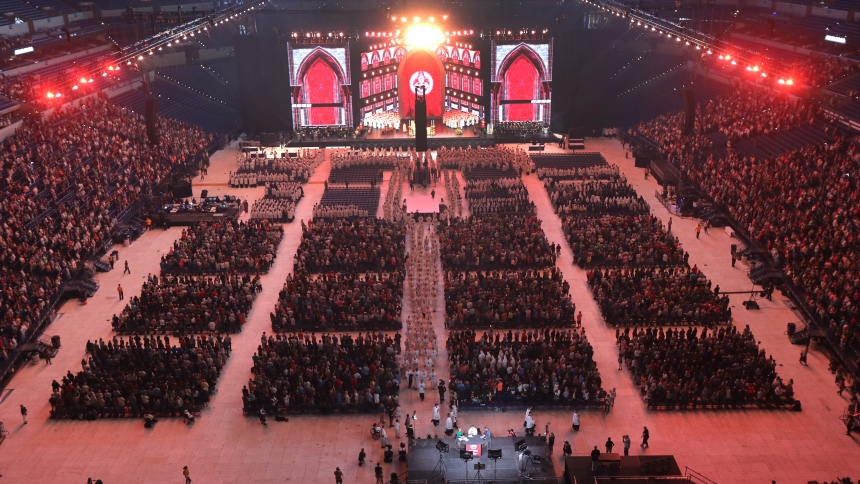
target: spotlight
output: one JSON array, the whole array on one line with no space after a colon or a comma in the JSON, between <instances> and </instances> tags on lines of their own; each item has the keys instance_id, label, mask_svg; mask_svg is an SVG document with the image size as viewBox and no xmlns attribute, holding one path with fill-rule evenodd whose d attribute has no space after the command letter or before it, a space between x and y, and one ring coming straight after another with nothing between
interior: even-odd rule
<instances>
[{"instance_id":1,"label":"spotlight","mask_svg":"<svg viewBox=\"0 0 860 484\"><path fill-rule=\"evenodd\" d=\"M401 21L404 22L408 21L407 20L407 18L405 17L401 17Z\"/></svg>"},{"instance_id":2,"label":"spotlight","mask_svg":"<svg viewBox=\"0 0 860 484\"><path fill-rule=\"evenodd\" d=\"M392 16L392 21L396 21L397 19L397 17L396 16Z\"/></svg>"},{"instance_id":3,"label":"spotlight","mask_svg":"<svg viewBox=\"0 0 860 484\"><path fill-rule=\"evenodd\" d=\"M417 17L417 16L413 18L413 21L416 23L420 22L420 17Z\"/></svg>"},{"instance_id":4,"label":"spotlight","mask_svg":"<svg viewBox=\"0 0 860 484\"><path fill-rule=\"evenodd\" d=\"M433 22L435 22L435 18L431 16L428 20L432 23Z\"/></svg>"},{"instance_id":5,"label":"spotlight","mask_svg":"<svg viewBox=\"0 0 860 484\"><path fill-rule=\"evenodd\" d=\"M74 85L72 88L72 90L76 90L78 89L78 85Z\"/></svg>"},{"instance_id":6,"label":"spotlight","mask_svg":"<svg viewBox=\"0 0 860 484\"><path fill-rule=\"evenodd\" d=\"M787 85L793 85L793 81L792 79L788 79L786 82Z\"/></svg>"}]
</instances>

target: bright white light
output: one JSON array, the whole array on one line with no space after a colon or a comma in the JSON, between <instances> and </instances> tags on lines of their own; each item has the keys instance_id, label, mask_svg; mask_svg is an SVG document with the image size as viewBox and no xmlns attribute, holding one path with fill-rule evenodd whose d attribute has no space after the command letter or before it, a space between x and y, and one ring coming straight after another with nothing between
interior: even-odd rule
<instances>
[{"instance_id":1,"label":"bright white light","mask_svg":"<svg viewBox=\"0 0 860 484\"><path fill-rule=\"evenodd\" d=\"M413 26L407 30L404 37L407 45L418 47L435 47L439 45L443 42L445 37L441 31L438 28L426 25L419 24L414 26Z\"/></svg>"}]
</instances>

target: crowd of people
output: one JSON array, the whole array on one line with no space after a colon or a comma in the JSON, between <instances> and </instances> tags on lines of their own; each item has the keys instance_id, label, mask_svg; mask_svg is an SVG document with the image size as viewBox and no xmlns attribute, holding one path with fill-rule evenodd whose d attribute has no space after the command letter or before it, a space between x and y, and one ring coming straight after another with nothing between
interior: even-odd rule
<instances>
[{"instance_id":1,"label":"crowd of people","mask_svg":"<svg viewBox=\"0 0 860 484\"><path fill-rule=\"evenodd\" d=\"M205 157L211 137L200 130L174 121L159 119L162 142L153 146L147 141L144 119L137 114L112 106L102 97L92 97L83 102L58 109L48 116L27 118L14 134L3 141L0 153L0 188L4 193L0 206L3 229L0 233L0 280L4 289L0 294L0 361L29 336L28 332L45 314L45 308L55 295L62 281L77 275L84 262L101 251L119 230L115 218L139 199L148 187L163 183L171 170L183 164L196 164Z\"/></svg>"},{"instance_id":2,"label":"crowd of people","mask_svg":"<svg viewBox=\"0 0 860 484\"><path fill-rule=\"evenodd\" d=\"M384 219L360 218L349 220L336 218L312 221L303 229L302 241L297 252L297 268L303 268L311 272L348 271L392 271L401 269L405 258L405 228L401 225Z\"/></svg>"},{"instance_id":3,"label":"crowd of people","mask_svg":"<svg viewBox=\"0 0 860 484\"><path fill-rule=\"evenodd\" d=\"M535 212L535 207L529 196L527 189L519 178L501 178L499 179L475 180L468 180L464 188L466 198L469 203L469 210L472 215L501 214L526 214Z\"/></svg>"},{"instance_id":4,"label":"crowd of people","mask_svg":"<svg viewBox=\"0 0 860 484\"><path fill-rule=\"evenodd\" d=\"M368 210L359 207L353 204L335 204L325 205L319 204L313 208L313 215L314 219L321 219L332 218L337 219L360 218L367 218L371 216Z\"/></svg>"},{"instance_id":5,"label":"crowd of people","mask_svg":"<svg viewBox=\"0 0 860 484\"><path fill-rule=\"evenodd\" d=\"M697 267L674 266L664 267L651 267L592 269L587 272L588 283L608 325L649 324L684 325L727 322L732 318L728 295L720 295L718 286L712 288L711 283Z\"/></svg>"},{"instance_id":6,"label":"crowd of people","mask_svg":"<svg viewBox=\"0 0 860 484\"><path fill-rule=\"evenodd\" d=\"M500 331L491 329L481 334L471 330L450 331L446 344L451 365L450 372L460 402L481 403L515 401L578 404L597 403L605 393L602 389L600 375L593 357L595 353L582 328L558 330L548 329L533 329Z\"/></svg>"},{"instance_id":7,"label":"crowd of people","mask_svg":"<svg viewBox=\"0 0 860 484\"><path fill-rule=\"evenodd\" d=\"M542 229L540 220L535 214L491 215L451 220L449 224L443 226L439 235L443 267L450 269L468 270L485 269L514 269L526 267L546 267L554 265L560 247L548 242Z\"/></svg>"},{"instance_id":8,"label":"crowd of people","mask_svg":"<svg viewBox=\"0 0 860 484\"><path fill-rule=\"evenodd\" d=\"M537 121L509 121L505 122L499 122L495 124L494 129L495 134L503 135L530 136L542 134L549 129L549 125L543 122Z\"/></svg>"},{"instance_id":9,"label":"crowd of people","mask_svg":"<svg viewBox=\"0 0 860 484\"><path fill-rule=\"evenodd\" d=\"M280 152L281 156L268 157L267 152L246 152L241 150L237 152L237 173L230 173L230 186L240 186L239 183L244 183L244 186L255 186L259 183L274 182L294 182L305 183L309 180L315 169L324 159L324 151L319 149L303 149L296 151L296 156L292 156L287 152Z\"/></svg>"},{"instance_id":10,"label":"crowd of people","mask_svg":"<svg viewBox=\"0 0 860 484\"><path fill-rule=\"evenodd\" d=\"M706 190L718 206L725 207L754 243L768 250L775 263L783 267L787 275L830 333L833 340L843 348L851 348L860 336L860 293L857 276L857 261L860 257L856 234L860 232L857 205L860 194L860 186L851 174L857 171L860 148L841 136L831 145L807 148L766 160L756 160L733 153L721 160L710 159L702 166L691 164L685 166L686 172Z\"/></svg>"},{"instance_id":11,"label":"crowd of people","mask_svg":"<svg viewBox=\"0 0 860 484\"><path fill-rule=\"evenodd\" d=\"M403 184L405 176L405 171L398 168L393 171L389 180L389 184L383 205L383 217L396 223L404 221L405 215L405 200L403 197Z\"/></svg>"},{"instance_id":12,"label":"crowd of people","mask_svg":"<svg viewBox=\"0 0 860 484\"><path fill-rule=\"evenodd\" d=\"M449 218L459 218L463 216L463 211L462 196L460 192L460 184L459 179L455 171L445 170L442 173L443 182L445 186L448 203Z\"/></svg>"},{"instance_id":13,"label":"crowd of people","mask_svg":"<svg viewBox=\"0 0 860 484\"><path fill-rule=\"evenodd\" d=\"M323 127L307 127L299 129L293 134L303 143L306 139L317 140L331 139L333 138L342 140L345 139L356 139L358 132L350 126L327 126Z\"/></svg>"},{"instance_id":14,"label":"crowd of people","mask_svg":"<svg viewBox=\"0 0 860 484\"><path fill-rule=\"evenodd\" d=\"M795 64L796 72L799 78L804 80L804 84L811 86L821 87L852 74L860 70L860 66L854 61L834 56L812 52L804 61Z\"/></svg>"},{"instance_id":15,"label":"crowd of people","mask_svg":"<svg viewBox=\"0 0 860 484\"><path fill-rule=\"evenodd\" d=\"M577 179L582 181L589 180L617 180L621 177L619 169L617 165L593 165L593 166L569 168L538 167L535 171L540 179L550 178L554 180Z\"/></svg>"},{"instance_id":16,"label":"crowd of people","mask_svg":"<svg viewBox=\"0 0 860 484\"><path fill-rule=\"evenodd\" d=\"M562 217L562 230L573 252L575 262L581 267L604 266L681 265L687 262L688 257L675 236L668 232L656 216L623 214L619 215L599 214Z\"/></svg>"},{"instance_id":17,"label":"crowd of people","mask_svg":"<svg viewBox=\"0 0 860 484\"><path fill-rule=\"evenodd\" d=\"M556 180L546 179L545 185L556 212L561 215L570 214L599 213L622 214L647 214L650 209L648 204L622 176L618 181L600 181Z\"/></svg>"},{"instance_id":18,"label":"crowd of people","mask_svg":"<svg viewBox=\"0 0 860 484\"><path fill-rule=\"evenodd\" d=\"M302 185L297 182L266 182L266 195L269 196L281 199L286 199L290 201L297 202L303 197L304 193Z\"/></svg>"},{"instance_id":19,"label":"crowd of people","mask_svg":"<svg viewBox=\"0 0 860 484\"><path fill-rule=\"evenodd\" d=\"M446 126L452 129L478 125L481 119L477 115L457 110L446 110L443 114L443 118L442 123Z\"/></svg>"},{"instance_id":20,"label":"crowd of people","mask_svg":"<svg viewBox=\"0 0 860 484\"><path fill-rule=\"evenodd\" d=\"M283 226L265 220L247 221L201 222L183 230L179 239L175 241L170 251L161 258L161 273L206 273L238 271L264 273L268 271L276 255L277 248L284 234Z\"/></svg>"},{"instance_id":21,"label":"crowd of people","mask_svg":"<svg viewBox=\"0 0 860 484\"><path fill-rule=\"evenodd\" d=\"M265 197L256 200L252 205L250 211L250 220L263 220L278 223L286 223L294 221L296 210L296 203L290 199L286 198L272 197Z\"/></svg>"},{"instance_id":22,"label":"crowd of people","mask_svg":"<svg viewBox=\"0 0 860 484\"><path fill-rule=\"evenodd\" d=\"M377 148L370 150L334 149L330 155L332 170L355 167L366 166L377 166L389 168L408 168L413 159L417 158L419 155L413 147L404 151L402 146L397 149L381 150Z\"/></svg>"},{"instance_id":23,"label":"crowd of people","mask_svg":"<svg viewBox=\"0 0 860 484\"><path fill-rule=\"evenodd\" d=\"M436 160L440 168L456 169L465 172L480 168L494 168L500 170L529 171L534 164L526 151L518 147L498 146L490 148L450 148L443 147L438 150Z\"/></svg>"},{"instance_id":24,"label":"crowd of people","mask_svg":"<svg viewBox=\"0 0 860 484\"><path fill-rule=\"evenodd\" d=\"M405 349L402 355L401 376L407 388L417 390L436 387L438 376L435 365L438 354L438 336L434 328L433 320L436 315L440 277L438 265L439 251L439 242L435 227L437 222L433 216L423 216L409 221L409 256L406 263L409 283L404 287Z\"/></svg>"},{"instance_id":25,"label":"crowd of people","mask_svg":"<svg viewBox=\"0 0 860 484\"><path fill-rule=\"evenodd\" d=\"M399 111L385 111L378 113L367 113L364 117L364 126L375 129L390 128L399 129L401 121Z\"/></svg>"},{"instance_id":26,"label":"crowd of people","mask_svg":"<svg viewBox=\"0 0 860 484\"><path fill-rule=\"evenodd\" d=\"M70 370L61 380L52 382L51 415L55 418L82 418L140 416L147 414L157 416L180 416L185 411L196 412L206 405L215 387L221 371L231 351L231 340L229 335L225 337L209 335L187 336L176 338L175 345L171 345L171 337L148 335L94 342L87 342L88 357L81 360L82 370L74 375Z\"/></svg>"},{"instance_id":27,"label":"crowd of people","mask_svg":"<svg viewBox=\"0 0 860 484\"><path fill-rule=\"evenodd\" d=\"M530 269L499 271L476 271L472 272L444 271L444 278L446 297L446 324L448 328L471 327L493 327L497 328L567 326L574 322L576 305L571 300L569 283L564 280L560 270L554 266L546 269Z\"/></svg>"},{"instance_id":28,"label":"crowd of people","mask_svg":"<svg viewBox=\"0 0 860 484\"><path fill-rule=\"evenodd\" d=\"M304 272L290 274L279 294L279 300L270 316L275 331L303 329L318 330L352 330L358 328L397 329L401 327L401 305L404 275L396 270L391 272L377 273L367 273L345 272L312 274Z\"/></svg>"},{"instance_id":29,"label":"crowd of people","mask_svg":"<svg viewBox=\"0 0 860 484\"><path fill-rule=\"evenodd\" d=\"M120 314L112 317L112 327L119 333L203 333L208 332L235 333L240 331L257 295L262 289L259 276L220 273L212 276L178 275L149 276L142 286L141 294L132 298Z\"/></svg>"},{"instance_id":30,"label":"crowd of people","mask_svg":"<svg viewBox=\"0 0 860 484\"><path fill-rule=\"evenodd\" d=\"M733 324L710 330L705 327L671 328L653 327L616 330L621 361L626 363L640 389L641 396L652 406L664 406L668 409L708 406L722 408L736 408L751 404L766 406L793 402L793 381L785 382L776 374L776 362L759 347L748 325L740 332Z\"/></svg>"},{"instance_id":31,"label":"crowd of people","mask_svg":"<svg viewBox=\"0 0 860 484\"><path fill-rule=\"evenodd\" d=\"M352 408L376 409L381 405L394 406L397 402L400 384L397 360L401 345L400 334L369 333L357 336L307 333L298 333L263 335L253 358L252 377L242 391L243 406L248 411L265 411L271 413L331 411Z\"/></svg>"}]
</instances>

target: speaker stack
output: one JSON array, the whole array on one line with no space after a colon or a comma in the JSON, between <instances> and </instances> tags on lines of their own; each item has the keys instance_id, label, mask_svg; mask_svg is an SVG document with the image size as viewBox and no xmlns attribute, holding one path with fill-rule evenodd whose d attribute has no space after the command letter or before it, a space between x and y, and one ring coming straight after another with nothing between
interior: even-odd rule
<instances>
[{"instance_id":1,"label":"speaker stack","mask_svg":"<svg viewBox=\"0 0 860 484\"><path fill-rule=\"evenodd\" d=\"M427 151L427 117L426 100L423 94L416 96L415 105L415 127L416 151L421 152Z\"/></svg>"},{"instance_id":2,"label":"speaker stack","mask_svg":"<svg viewBox=\"0 0 860 484\"><path fill-rule=\"evenodd\" d=\"M158 107L156 99L147 99L146 102L145 118L146 126L146 133L151 144L159 144L159 134L157 128L157 117Z\"/></svg>"}]
</instances>

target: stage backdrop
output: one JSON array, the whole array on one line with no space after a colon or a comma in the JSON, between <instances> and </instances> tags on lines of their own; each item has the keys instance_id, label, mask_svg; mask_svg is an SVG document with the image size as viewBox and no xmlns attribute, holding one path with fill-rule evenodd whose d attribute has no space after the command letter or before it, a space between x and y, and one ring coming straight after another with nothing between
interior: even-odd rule
<instances>
[{"instance_id":1,"label":"stage backdrop","mask_svg":"<svg viewBox=\"0 0 860 484\"><path fill-rule=\"evenodd\" d=\"M292 44L288 46L290 67L290 77L292 88L293 117L297 127L304 126L351 125L352 108L351 103L349 65L348 61L349 53L348 43L340 44Z\"/></svg>"},{"instance_id":2,"label":"stage backdrop","mask_svg":"<svg viewBox=\"0 0 860 484\"><path fill-rule=\"evenodd\" d=\"M442 62L434 52L424 48L413 48L407 52L405 58L400 64L398 72L398 93L401 119L411 119L415 117L414 109L416 93L416 87L423 84L426 88L425 93L427 104L427 118L441 118L444 110L443 104L445 85L444 68Z\"/></svg>"}]
</instances>

